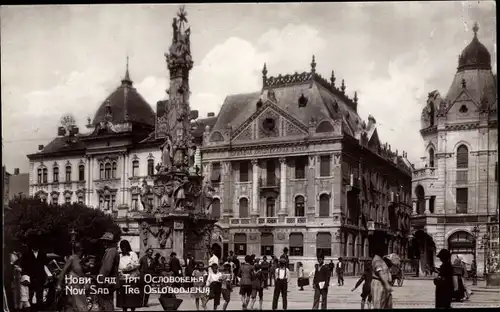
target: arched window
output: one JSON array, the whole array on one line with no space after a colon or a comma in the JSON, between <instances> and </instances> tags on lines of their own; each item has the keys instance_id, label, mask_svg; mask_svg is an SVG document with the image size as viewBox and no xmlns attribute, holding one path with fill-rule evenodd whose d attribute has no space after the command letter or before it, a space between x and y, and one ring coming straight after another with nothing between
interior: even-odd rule
<instances>
[{"instance_id":1,"label":"arched window","mask_svg":"<svg viewBox=\"0 0 500 312\"><path fill-rule=\"evenodd\" d=\"M58 167L54 167L53 170L53 182L57 183L58 181L59 183L59 169Z\"/></svg>"},{"instance_id":2,"label":"arched window","mask_svg":"<svg viewBox=\"0 0 500 312\"><path fill-rule=\"evenodd\" d=\"M67 167L66 165L66 182L70 182L71 180L72 168L69 164Z\"/></svg>"},{"instance_id":3,"label":"arched window","mask_svg":"<svg viewBox=\"0 0 500 312\"><path fill-rule=\"evenodd\" d=\"M212 205L211 210L212 208L211 215L212 217L216 219L219 219L221 216L221 203L219 199L217 197L215 200L214 198Z\"/></svg>"},{"instance_id":4,"label":"arched window","mask_svg":"<svg viewBox=\"0 0 500 312\"><path fill-rule=\"evenodd\" d=\"M43 183L48 183L48 170L49 169L45 168L43 170Z\"/></svg>"},{"instance_id":5,"label":"arched window","mask_svg":"<svg viewBox=\"0 0 500 312\"><path fill-rule=\"evenodd\" d=\"M112 178L116 178L117 176L117 164L118 163L114 162L112 164Z\"/></svg>"},{"instance_id":6,"label":"arched window","mask_svg":"<svg viewBox=\"0 0 500 312\"><path fill-rule=\"evenodd\" d=\"M139 175L139 162L138 160L134 160L132 163L132 176L134 177L138 177Z\"/></svg>"},{"instance_id":7,"label":"arched window","mask_svg":"<svg viewBox=\"0 0 500 312\"><path fill-rule=\"evenodd\" d=\"M467 169L468 167L468 148L464 145L460 145L457 150L457 169Z\"/></svg>"},{"instance_id":8,"label":"arched window","mask_svg":"<svg viewBox=\"0 0 500 312\"><path fill-rule=\"evenodd\" d=\"M101 180L104 179L104 164L101 163L100 166L100 178Z\"/></svg>"},{"instance_id":9,"label":"arched window","mask_svg":"<svg viewBox=\"0 0 500 312\"><path fill-rule=\"evenodd\" d=\"M234 244L235 254L239 256L243 256L247 255L247 238L245 233L236 233L234 236Z\"/></svg>"},{"instance_id":10,"label":"arched window","mask_svg":"<svg viewBox=\"0 0 500 312\"><path fill-rule=\"evenodd\" d=\"M304 197L299 195L295 199L295 216L298 217L304 217L305 215L305 202Z\"/></svg>"},{"instance_id":11,"label":"arched window","mask_svg":"<svg viewBox=\"0 0 500 312\"><path fill-rule=\"evenodd\" d=\"M316 250L317 256L322 255L326 257L327 256L331 256L331 234L329 233L318 233L316 239Z\"/></svg>"},{"instance_id":12,"label":"arched window","mask_svg":"<svg viewBox=\"0 0 500 312\"><path fill-rule=\"evenodd\" d=\"M448 239L448 249L452 254L456 253L457 254L474 253L475 242L474 238L470 233L463 231L459 231L452 234Z\"/></svg>"},{"instance_id":13,"label":"arched window","mask_svg":"<svg viewBox=\"0 0 500 312\"><path fill-rule=\"evenodd\" d=\"M274 217L275 215L275 199L272 197L268 197L266 201L266 217Z\"/></svg>"},{"instance_id":14,"label":"arched window","mask_svg":"<svg viewBox=\"0 0 500 312\"><path fill-rule=\"evenodd\" d=\"M105 179L110 179L111 177L111 165L110 163L106 163L105 166Z\"/></svg>"},{"instance_id":15,"label":"arched window","mask_svg":"<svg viewBox=\"0 0 500 312\"><path fill-rule=\"evenodd\" d=\"M239 202L239 217L242 218L247 218L249 217L248 204L248 199L246 198L241 198Z\"/></svg>"},{"instance_id":16,"label":"arched window","mask_svg":"<svg viewBox=\"0 0 500 312\"><path fill-rule=\"evenodd\" d=\"M429 150L429 167L434 167L435 163L434 162L434 150L435 149L431 148Z\"/></svg>"},{"instance_id":17,"label":"arched window","mask_svg":"<svg viewBox=\"0 0 500 312\"><path fill-rule=\"evenodd\" d=\"M79 181L84 181L85 179L85 173L84 175L85 170L85 166L83 165L79 165Z\"/></svg>"},{"instance_id":18,"label":"arched window","mask_svg":"<svg viewBox=\"0 0 500 312\"><path fill-rule=\"evenodd\" d=\"M154 160L152 159L148 159L147 164L148 172L148 176L150 176L154 175Z\"/></svg>"},{"instance_id":19,"label":"arched window","mask_svg":"<svg viewBox=\"0 0 500 312\"><path fill-rule=\"evenodd\" d=\"M330 196L326 194L321 194L319 200L319 217L328 217L330 214Z\"/></svg>"},{"instance_id":20,"label":"arched window","mask_svg":"<svg viewBox=\"0 0 500 312\"><path fill-rule=\"evenodd\" d=\"M420 185L418 185L415 190L415 192L417 199L417 214L419 215L424 214L425 208L425 203L426 205L425 198L425 192L422 186Z\"/></svg>"},{"instance_id":21,"label":"arched window","mask_svg":"<svg viewBox=\"0 0 500 312\"><path fill-rule=\"evenodd\" d=\"M42 183L42 169L40 168L36 171L38 171L38 183Z\"/></svg>"},{"instance_id":22,"label":"arched window","mask_svg":"<svg viewBox=\"0 0 500 312\"><path fill-rule=\"evenodd\" d=\"M303 234L301 233L291 233L289 236L289 243L290 255L293 256L303 256Z\"/></svg>"}]
</instances>

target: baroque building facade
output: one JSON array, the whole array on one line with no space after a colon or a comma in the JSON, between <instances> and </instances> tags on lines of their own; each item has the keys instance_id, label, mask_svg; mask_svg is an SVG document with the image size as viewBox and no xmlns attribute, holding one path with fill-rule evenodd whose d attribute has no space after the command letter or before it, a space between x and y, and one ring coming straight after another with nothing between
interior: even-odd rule
<instances>
[{"instance_id":1,"label":"baroque building facade","mask_svg":"<svg viewBox=\"0 0 500 312\"><path fill-rule=\"evenodd\" d=\"M290 251L291 270L299 261L312 270L318 253L333 261L342 256L346 261L347 274L357 274L373 254L374 244L386 244L388 253L395 252L405 260L407 256L411 209L411 164L407 161L405 153L391 150L389 145L380 143L374 117L369 116L368 122L362 121L357 112L358 99L355 92L353 99L347 96L345 82L336 87L333 71L329 82L316 73L316 63L313 56L310 72L267 78L267 69L264 64L261 90L253 93L230 95L226 97L213 127L206 127L201 148L203 172L215 189L212 212L221 217L219 223L222 230L219 243L221 254L226 255L228 250L234 250L237 255L254 254L262 256L280 255L286 246Z\"/></svg>"},{"instance_id":2,"label":"baroque building facade","mask_svg":"<svg viewBox=\"0 0 500 312\"><path fill-rule=\"evenodd\" d=\"M497 159L498 155L497 88L496 76L492 71L490 54L484 45L479 42L477 34L478 28L477 23L473 29L474 33L472 41L461 53L459 57L457 71L446 96L442 98L437 90L430 93L426 105L422 111L420 132L425 144L426 154L423 158L422 167L414 170L412 184L413 215L411 222L415 244L415 256L420 259L420 272L427 266L434 266L436 251L442 248L447 248L453 253L461 256L469 265L476 259L478 274L482 274L487 266L488 251L495 239L490 239L491 228L498 225L498 170ZM498 249L498 235L495 242Z\"/></svg>"}]
</instances>

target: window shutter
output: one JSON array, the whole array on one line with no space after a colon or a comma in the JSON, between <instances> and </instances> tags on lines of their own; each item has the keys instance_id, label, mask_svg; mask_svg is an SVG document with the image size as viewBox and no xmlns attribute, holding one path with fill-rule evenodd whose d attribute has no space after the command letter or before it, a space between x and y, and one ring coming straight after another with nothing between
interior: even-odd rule
<instances>
[{"instance_id":1,"label":"window shutter","mask_svg":"<svg viewBox=\"0 0 500 312\"><path fill-rule=\"evenodd\" d=\"M303 234L299 233L291 233L289 237L289 246L292 247L303 247Z\"/></svg>"},{"instance_id":2,"label":"window shutter","mask_svg":"<svg viewBox=\"0 0 500 312\"><path fill-rule=\"evenodd\" d=\"M317 248L331 248L331 234L329 233L318 233L317 236L317 240L316 242Z\"/></svg>"}]
</instances>

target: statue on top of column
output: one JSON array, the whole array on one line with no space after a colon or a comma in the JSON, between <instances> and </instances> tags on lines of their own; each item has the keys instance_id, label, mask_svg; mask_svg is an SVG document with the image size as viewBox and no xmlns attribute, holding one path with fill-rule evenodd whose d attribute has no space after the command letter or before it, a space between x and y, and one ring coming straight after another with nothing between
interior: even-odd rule
<instances>
[{"instance_id":1,"label":"statue on top of column","mask_svg":"<svg viewBox=\"0 0 500 312\"><path fill-rule=\"evenodd\" d=\"M175 63L184 62L192 65L191 53L190 48L190 29L187 25L187 13L184 7L181 7L178 13L177 12L178 18L173 18L172 28L173 26L173 35L172 44L169 51L169 55L166 55L167 59L167 63L170 65L174 65Z\"/></svg>"}]
</instances>

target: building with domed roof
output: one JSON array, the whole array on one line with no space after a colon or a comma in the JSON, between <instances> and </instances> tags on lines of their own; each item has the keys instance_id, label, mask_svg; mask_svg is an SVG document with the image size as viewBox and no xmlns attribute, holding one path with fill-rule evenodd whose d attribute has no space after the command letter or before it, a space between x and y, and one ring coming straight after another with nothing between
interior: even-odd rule
<instances>
[{"instance_id":1,"label":"building with domed roof","mask_svg":"<svg viewBox=\"0 0 500 312\"><path fill-rule=\"evenodd\" d=\"M116 89L100 105L95 114L93 119L89 119L85 131L80 132L75 126L68 129L58 127L58 136L45 146L39 146L39 152L27 156L30 160L29 179L30 195L39 197L43 200L59 204L79 202L113 215L120 224L124 232L122 236L130 241L133 249L139 251L139 236L137 224L127 217L127 212L139 209L139 192L143 179L151 186L156 165L161 161L160 146L163 141L155 139L156 114L152 108L134 87L129 73L128 62L125 75ZM193 134L199 145L206 125L214 125L214 114L210 114L208 118L196 120L193 124ZM151 193L147 200L154 203L158 199ZM199 151L195 160L201 167Z\"/></svg>"},{"instance_id":2,"label":"building with domed roof","mask_svg":"<svg viewBox=\"0 0 500 312\"><path fill-rule=\"evenodd\" d=\"M446 248L458 255L470 265L475 258L480 275L484 271L487 261L492 224L498 223L498 190L497 167L498 153L497 89L496 74L492 73L490 53L478 38L478 28L477 23L473 29L474 34L472 40L459 56L457 71L446 94L443 98L438 91L432 91L429 95L421 116L421 135L424 140L426 153L422 167L414 170L412 182L413 214L411 223L414 233L414 254L420 261L421 272L428 265L433 267L436 250Z\"/></svg>"}]
</instances>

